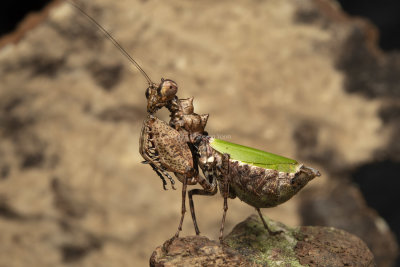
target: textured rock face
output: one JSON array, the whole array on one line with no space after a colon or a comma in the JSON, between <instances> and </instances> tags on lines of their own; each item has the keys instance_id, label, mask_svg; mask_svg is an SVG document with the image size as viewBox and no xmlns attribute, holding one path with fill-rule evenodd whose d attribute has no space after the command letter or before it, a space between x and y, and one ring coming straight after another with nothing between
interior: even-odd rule
<instances>
[{"instance_id":1,"label":"textured rock face","mask_svg":"<svg viewBox=\"0 0 400 267\"><path fill-rule=\"evenodd\" d=\"M166 241L163 246L157 247L150 259L150 266L158 267L165 266L222 266L226 267L231 266L253 266L254 264L243 256L228 247L220 245L219 242L210 240L208 238L200 236L188 236L190 237L179 238L172 241Z\"/></svg>"},{"instance_id":2,"label":"textured rock face","mask_svg":"<svg viewBox=\"0 0 400 267\"><path fill-rule=\"evenodd\" d=\"M357 237L344 231L333 228L307 227L301 227L299 231L301 240L298 241L295 248L296 254L299 258L299 262L304 265L313 266L367 266L371 267L376 266L372 253L367 247L365 243Z\"/></svg>"},{"instance_id":3,"label":"textured rock face","mask_svg":"<svg viewBox=\"0 0 400 267\"><path fill-rule=\"evenodd\" d=\"M49 10L49 15L23 36L18 43L2 46L0 54L0 266L62 266L66 265L93 266L146 266L152 250L176 231L180 213L180 193L170 190L163 193L161 181L149 167L140 164L141 158L138 152L138 141L141 124L145 117L145 80L89 22L67 4L63 3ZM372 158L374 152L393 140L390 129L384 127L378 113L382 100L367 99L343 90L348 78L343 70L354 62L352 47L365 43L363 52L381 57L367 37L370 29L364 22L345 19L335 5L325 1L280 0L235 2L229 1L115 1L83 1L83 7L111 32L135 58L156 82L161 76L174 79L180 87L178 95L183 98L194 96L195 112L211 114L206 131L220 138L298 159L321 170L325 177L312 181L330 189L330 173L338 173ZM222 200L216 197L195 199L198 221L203 234L211 238L217 237L222 211ZM264 212L276 219L291 225L299 225L301 220L297 210L297 201L295 197L285 205ZM229 202L227 230L253 212L251 208L236 200ZM193 234L191 219L186 219L183 234ZM385 255L391 263L396 254L391 252ZM362 212L359 207L351 213Z\"/></svg>"},{"instance_id":4,"label":"textured rock face","mask_svg":"<svg viewBox=\"0 0 400 267\"><path fill-rule=\"evenodd\" d=\"M180 238L172 241L166 241L163 246L157 247L150 259L150 266L272 266L330 266L334 267L351 266L375 266L373 255L364 242L357 237L341 230L325 227L301 227L293 229L273 221L267 223L273 225L275 229L284 230L280 235L270 236L257 216L253 215L237 225L224 241L224 245L200 236Z\"/></svg>"},{"instance_id":5,"label":"textured rock face","mask_svg":"<svg viewBox=\"0 0 400 267\"><path fill-rule=\"evenodd\" d=\"M363 238L368 246L374 253L376 262L379 262L379 266L393 266L393 258L395 258L398 250L398 246L396 240L387 224L377 215L375 211L367 207L364 200L358 189L348 184L335 183L331 183L331 188L327 189L322 187L317 190L309 191L304 195L300 204L300 211L303 216L303 220L302 224L307 225L311 224L316 225L327 225L345 230Z\"/></svg>"}]
</instances>

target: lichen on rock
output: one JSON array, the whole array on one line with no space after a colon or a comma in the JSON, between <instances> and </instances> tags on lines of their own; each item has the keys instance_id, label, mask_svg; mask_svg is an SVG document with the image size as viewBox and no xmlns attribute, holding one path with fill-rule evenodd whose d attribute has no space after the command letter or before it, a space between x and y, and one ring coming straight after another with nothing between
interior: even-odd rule
<instances>
[{"instance_id":1,"label":"lichen on rock","mask_svg":"<svg viewBox=\"0 0 400 267\"><path fill-rule=\"evenodd\" d=\"M236 250L241 254L249 258L254 262L261 264L268 264L268 266L281 266L282 262L291 266L302 266L296 256L294 249L297 243L296 235L298 237L297 229L292 229L280 223L265 218L267 222L273 231L283 230L284 234L279 234L274 236L270 236L257 216L253 215L244 221L235 226L231 233L225 238L225 243Z\"/></svg>"},{"instance_id":2,"label":"lichen on rock","mask_svg":"<svg viewBox=\"0 0 400 267\"><path fill-rule=\"evenodd\" d=\"M150 266L269 266L273 267L280 266L375 266L373 255L363 241L357 237L342 230L330 227L306 226L291 228L281 223L271 220L266 221L273 230L283 230L281 234L270 236L257 216L253 215L235 226L231 233L226 236L222 244L201 236L193 236L168 240L163 245L156 248L150 259Z\"/></svg>"}]
</instances>

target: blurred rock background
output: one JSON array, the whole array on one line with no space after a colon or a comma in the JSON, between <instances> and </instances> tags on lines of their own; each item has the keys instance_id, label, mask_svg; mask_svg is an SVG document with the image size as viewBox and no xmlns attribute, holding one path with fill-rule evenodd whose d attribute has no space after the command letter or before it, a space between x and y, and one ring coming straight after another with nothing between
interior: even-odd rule
<instances>
[{"instance_id":1,"label":"blurred rock background","mask_svg":"<svg viewBox=\"0 0 400 267\"><path fill-rule=\"evenodd\" d=\"M400 58L394 47L381 45L389 51L382 51L378 45L379 35L376 27L364 19L352 17L343 12L337 2L324 0L212 1L172 1L97 0L81 2L81 6L113 34L156 82L162 77L174 79L180 87L178 94L182 98L194 96L196 113L210 113L208 132L221 138L294 158L320 170L323 176L313 181L295 198L281 206L263 211L267 215L288 225L325 225L338 227L361 237L371 249L379 266L396 266L400 228L398 207L399 135ZM180 211L180 192L171 190L164 192L160 180L148 166L142 165L138 149L139 132L145 115L145 80L98 30L85 18L64 1L52 3L25 18L17 29L0 38L0 266L146 266L153 249L176 232ZM199 225L203 235L217 238L222 212L222 197L196 197L195 202ZM229 202L226 233L255 210L236 199ZM189 215L185 221L183 235L195 234ZM167 120L167 114L162 112L161 117Z\"/></svg>"}]
</instances>

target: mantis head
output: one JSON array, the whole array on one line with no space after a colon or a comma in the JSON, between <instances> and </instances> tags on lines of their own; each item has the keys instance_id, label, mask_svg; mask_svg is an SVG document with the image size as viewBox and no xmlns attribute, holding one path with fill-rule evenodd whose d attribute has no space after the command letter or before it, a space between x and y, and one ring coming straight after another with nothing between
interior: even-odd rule
<instances>
[{"instance_id":1,"label":"mantis head","mask_svg":"<svg viewBox=\"0 0 400 267\"><path fill-rule=\"evenodd\" d=\"M145 94L147 99L147 111L151 114L155 113L159 109L167 105L169 101L173 100L176 96L178 89L177 84L173 81L169 79L161 79L161 83L159 85L153 84L148 87Z\"/></svg>"}]
</instances>

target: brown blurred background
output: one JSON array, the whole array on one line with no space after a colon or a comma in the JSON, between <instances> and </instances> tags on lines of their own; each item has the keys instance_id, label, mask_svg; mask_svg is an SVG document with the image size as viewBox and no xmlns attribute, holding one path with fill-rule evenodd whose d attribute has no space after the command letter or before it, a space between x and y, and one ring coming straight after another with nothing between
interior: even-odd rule
<instances>
[{"instance_id":1,"label":"brown blurred background","mask_svg":"<svg viewBox=\"0 0 400 267\"><path fill-rule=\"evenodd\" d=\"M399 4L395 1L384 1L375 6L359 1L343 1L343 6L350 14L368 16L380 29L364 19L352 17L343 12L338 2L324 0L212 1L172 1L97 0L81 2L81 6L113 34L156 82L162 77L175 80L180 87L178 95L183 98L195 96L195 112L211 114L206 131L228 140L294 158L320 170L323 176L313 181L296 197L281 206L263 211L265 215L289 225L326 225L344 229L361 237L371 249L379 266L395 266L398 253L397 240L400 236L399 193L399 99ZM62 1L50 3L35 1L36 6L2 4L0 56L0 266L146 266L153 249L175 233L180 215L180 192L171 190L163 191L161 181L149 166L142 165L138 149L140 127L145 115L145 80L98 30L78 12ZM203 235L216 239L222 214L222 197L198 197L195 202L199 225ZM229 202L226 233L255 210L236 199ZM194 235L190 214L186 216L183 235ZM162 112L161 117L167 121L167 114Z\"/></svg>"}]
</instances>

